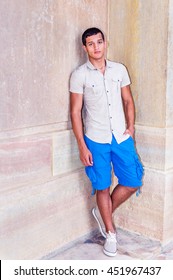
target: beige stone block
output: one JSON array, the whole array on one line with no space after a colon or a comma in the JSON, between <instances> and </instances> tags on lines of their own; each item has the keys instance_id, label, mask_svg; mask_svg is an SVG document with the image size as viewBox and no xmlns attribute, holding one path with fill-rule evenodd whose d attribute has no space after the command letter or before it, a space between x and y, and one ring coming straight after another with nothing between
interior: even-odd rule
<instances>
[{"instance_id":1,"label":"beige stone block","mask_svg":"<svg viewBox=\"0 0 173 280\"><path fill-rule=\"evenodd\" d=\"M76 170L83 167L83 166L79 158L79 153L77 143L73 133L72 130L68 130L60 132L59 132L53 135L53 148L52 152L53 158L53 175L59 175Z\"/></svg>"},{"instance_id":2,"label":"beige stone block","mask_svg":"<svg viewBox=\"0 0 173 280\"><path fill-rule=\"evenodd\" d=\"M69 1L63 0L53 1L33 0L29 1L25 0L7 1L3 0L1 4L1 16L0 20L1 28L1 43L0 50L1 72L1 79L0 90L3 97L3 102L0 102L0 127L5 130L28 127L67 121L69 118L69 77L72 70L78 65L83 63L86 58L82 48L81 39L82 32L88 27L96 25L106 31L107 27L107 4L108 0L84 1Z\"/></svg>"},{"instance_id":3,"label":"beige stone block","mask_svg":"<svg viewBox=\"0 0 173 280\"><path fill-rule=\"evenodd\" d=\"M165 169L167 170L171 170L173 167L173 130L172 126L171 128L167 127L169 128L166 128L166 140L165 157L165 162L166 160Z\"/></svg>"},{"instance_id":4,"label":"beige stone block","mask_svg":"<svg viewBox=\"0 0 173 280\"><path fill-rule=\"evenodd\" d=\"M18 138L9 140L3 143L0 143L0 179L1 191L7 187L14 188L14 187L28 184L29 182L40 181L51 176L51 156L52 140L50 137L42 136L36 135L38 136L22 137Z\"/></svg>"},{"instance_id":5,"label":"beige stone block","mask_svg":"<svg viewBox=\"0 0 173 280\"><path fill-rule=\"evenodd\" d=\"M165 157L166 151L165 153L166 145L166 129L162 128L150 127L136 125L136 135L135 133L136 140L136 144L137 150L141 158L143 165L148 168L152 168L160 170L165 170L165 162L166 158Z\"/></svg>"},{"instance_id":6,"label":"beige stone block","mask_svg":"<svg viewBox=\"0 0 173 280\"><path fill-rule=\"evenodd\" d=\"M149 1L127 0L123 1L119 0L116 1L110 0L109 16L109 48L108 57L113 60L121 62L127 66L132 80L132 92L134 97L137 110L136 111L136 119L137 123L155 127L164 127L165 123L166 109L166 101L165 97L166 87L167 51L167 33L169 12L168 14L169 0L164 1L158 0ZM157 31L159 25L159 32L155 32Z\"/></svg>"},{"instance_id":7,"label":"beige stone block","mask_svg":"<svg viewBox=\"0 0 173 280\"><path fill-rule=\"evenodd\" d=\"M160 170L170 170L173 166L173 129L171 128L160 128L148 127L136 125L136 143L137 149L144 165L148 168L152 168Z\"/></svg>"},{"instance_id":8,"label":"beige stone block","mask_svg":"<svg viewBox=\"0 0 173 280\"><path fill-rule=\"evenodd\" d=\"M168 44L167 48L168 52L167 67L167 81L166 94L166 123L167 127L172 127L173 125L173 101L172 97L173 87L173 63L172 65L173 57L173 16L173 0L170 0L169 3L169 7L168 26Z\"/></svg>"},{"instance_id":9,"label":"beige stone block","mask_svg":"<svg viewBox=\"0 0 173 280\"><path fill-rule=\"evenodd\" d=\"M0 255L1 259L38 259L50 253L71 241L91 231L96 226L94 222L90 211L94 202L94 198L91 198L90 192L91 194L90 184L82 172L80 172L70 174L39 185L32 184L21 188L17 188L12 191L1 194L0 199L0 211L4 214L0 216Z\"/></svg>"},{"instance_id":10,"label":"beige stone block","mask_svg":"<svg viewBox=\"0 0 173 280\"><path fill-rule=\"evenodd\" d=\"M109 47L108 58L124 63L127 67L130 73L132 83L131 87L135 102L136 108L136 143L138 151L145 169L144 184L142 190L142 194L136 201L134 196L114 214L118 223L128 230L136 231L149 237L160 240L163 244L171 240L173 226L172 221L173 214L172 199L173 177L172 179L173 160L173 133L172 129L173 119L173 101L172 97L173 81L173 70L172 66L173 50L172 46L173 38L173 1L163 1L159 0L147 1L129 0L119 1L110 0L109 11L110 15L109 26ZM159 25L159 32L156 31Z\"/></svg>"},{"instance_id":11,"label":"beige stone block","mask_svg":"<svg viewBox=\"0 0 173 280\"><path fill-rule=\"evenodd\" d=\"M166 178L165 190L164 205L164 225L163 223L164 231L164 238L165 243L168 243L170 241L172 241L173 231L173 209L172 205L173 189L173 172L172 170L168 172L167 171Z\"/></svg>"},{"instance_id":12,"label":"beige stone block","mask_svg":"<svg viewBox=\"0 0 173 280\"><path fill-rule=\"evenodd\" d=\"M171 208L171 206L168 210L166 206L164 210L163 232L163 243L164 245L170 242L172 242L173 230L173 212Z\"/></svg>"},{"instance_id":13,"label":"beige stone block","mask_svg":"<svg viewBox=\"0 0 173 280\"><path fill-rule=\"evenodd\" d=\"M90 215L88 211L93 201L90 197L91 187L89 182L82 169L78 172L74 173L79 166L77 160L77 147L73 139L69 138L68 132L62 133L61 138L62 144L67 144L66 147L53 143L62 150L58 152L58 160L53 167L57 168L53 178L52 174L52 152L57 155L57 151L52 148L52 139L55 132L69 128L69 78L73 69L86 61L86 55L82 48L81 37L83 31L87 28L93 26L99 26L103 31L107 31L108 8L107 8L108 0L85 1L61 0L56 1L28 0L6 1L2 0L1 5L1 44L0 48L1 74L0 90L2 98L0 105L0 127L1 153L0 180L1 185L0 208L2 214L0 218L0 253L2 258L13 259L31 259L40 258L65 244L90 231L93 227Z\"/></svg>"},{"instance_id":14,"label":"beige stone block","mask_svg":"<svg viewBox=\"0 0 173 280\"><path fill-rule=\"evenodd\" d=\"M129 231L138 233L147 237L162 241L163 239L163 230L164 212L164 208L165 190L164 190L166 174L163 172L152 169L145 169L144 183L141 189L141 194L137 198L135 194L119 208L115 211L114 216L116 226L118 226Z\"/></svg>"},{"instance_id":15,"label":"beige stone block","mask_svg":"<svg viewBox=\"0 0 173 280\"><path fill-rule=\"evenodd\" d=\"M6 131L2 130L0 132L0 142L3 143L10 141L8 140L11 139L20 139L20 141L22 136L24 140L26 138L27 138L31 136L40 135L46 137L47 137L56 131L61 131L66 130L71 128L71 120L59 123L47 124L40 126L30 127L22 128L11 130Z\"/></svg>"}]
</instances>

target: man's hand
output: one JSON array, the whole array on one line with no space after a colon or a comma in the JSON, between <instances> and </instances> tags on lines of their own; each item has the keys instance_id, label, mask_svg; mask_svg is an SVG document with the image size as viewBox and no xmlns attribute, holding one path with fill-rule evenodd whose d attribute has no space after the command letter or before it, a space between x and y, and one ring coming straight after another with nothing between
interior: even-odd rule
<instances>
[{"instance_id":1,"label":"man's hand","mask_svg":"<svg viewBox=\"0 0 173 280\"><path fill-rule=\"evenodd\" d=\"M88 148L85 146L81 146L80 148L79 146L80 158L80 159L84 165L85 166L92 166L93 164L93 160L92 155Z\"/></svg>"},{"instance_id":2,"label":"man's hand","mask_svg":"<svg viewBox=\"0 0 173 280\"><path fill-rule=\"evenodd\" d=\"M130 127L125 130L124 135L129 134L134 140L134 136L135 130L134 125L133 127Z\"/></svg>"}]
</instances>

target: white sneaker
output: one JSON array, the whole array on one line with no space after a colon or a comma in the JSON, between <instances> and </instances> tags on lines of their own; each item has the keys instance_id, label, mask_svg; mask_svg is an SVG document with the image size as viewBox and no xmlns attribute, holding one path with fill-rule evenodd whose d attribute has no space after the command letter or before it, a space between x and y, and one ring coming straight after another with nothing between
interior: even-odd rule
<instances>
[{"instance_id":1,"label":"white sneaker","mask_svg":"<svg viewBox=\"0 0 173 280\"><path fill-rule=\"evenodd\" d=\"M99 228L100 231L103 237L106 238L107 234L106 236L106 232L104 224L98 208L99 207L96 207L92 209L92 213L98 224Z\"/></svg>"},{"instance_id":2,"label":"white sneaker","mask_svg":"<svg viewBox=\"0 0 173 280\"><path fill-rule=\"evenodd\" d=\"M103 248L103 252L108 256L113 257L116 255L117 251L117 244L116 233L113 233L109 231L110 232L106 233L106 240Z\"/></svg>"}]
</instances>

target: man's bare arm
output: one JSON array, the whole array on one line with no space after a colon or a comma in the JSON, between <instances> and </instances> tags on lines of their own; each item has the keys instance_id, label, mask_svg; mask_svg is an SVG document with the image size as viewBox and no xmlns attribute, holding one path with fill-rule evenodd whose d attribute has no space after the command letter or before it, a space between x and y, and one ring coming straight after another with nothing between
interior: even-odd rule
<instances>
[{"instance_id":1,"label":"man's bare arm","mask_svg":"<svg viewBox=\"0 0 173 280\"><path fill-rule=\"evenodd\" d=\"M125 134L130 134L134 139L134 135L135 127L134 129L135 117L135 108L133 98L131 92L129 84L128 86L121 87L121 91L124 107L125 117L126 119L127 127L124 133Z\"/></svg>"},{"instance_id":2,"label":"man's bare arm","mask_svg":"<svg viewBox=\"0 0 173 280\"><path fill-rule=\"evenodd\" d=\"M85 166L91 166L93 165L93 161L91 152L88 149L85 143L84 138L83 128L82 117L83 96L82 94L72 93L71 92L70 99L70 109L72 125L73 131L77 140L80 156L80 158L82 162Z\"/></svg>"}]
</instances>

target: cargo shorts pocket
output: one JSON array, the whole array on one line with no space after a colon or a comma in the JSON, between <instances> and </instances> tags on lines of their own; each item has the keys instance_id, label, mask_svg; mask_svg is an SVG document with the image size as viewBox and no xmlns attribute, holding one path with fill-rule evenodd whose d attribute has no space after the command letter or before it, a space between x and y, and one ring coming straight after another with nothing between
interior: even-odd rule
<instances>
[{"instance_id":1,"label":"cargo shorts pocket","mask_svg":"<svg viewBox=\"0 0 173 280\"><path fill-rule=\"evenodd\" d=\"M92 184L92 193L90 194L94 195L96 190L95 189L93 186L93 183L96 183L97 179L95 172L92 166L88 166L84 168L86 169L85 170L86 174L90 180Z\"/></svg>"},{"instance_id":2,"label":"cargo shorts pocket","mask_svg":"<svg viewBox=\"0 0 173 280\"><path fill-rule=\"evenodd\" d=\"M136 170L137 176L139 180L143 180L142 179L144 173L144 169L142 163L141 163L139 158L138 155L135 155Z\"/></svg>"}]
</instances>

